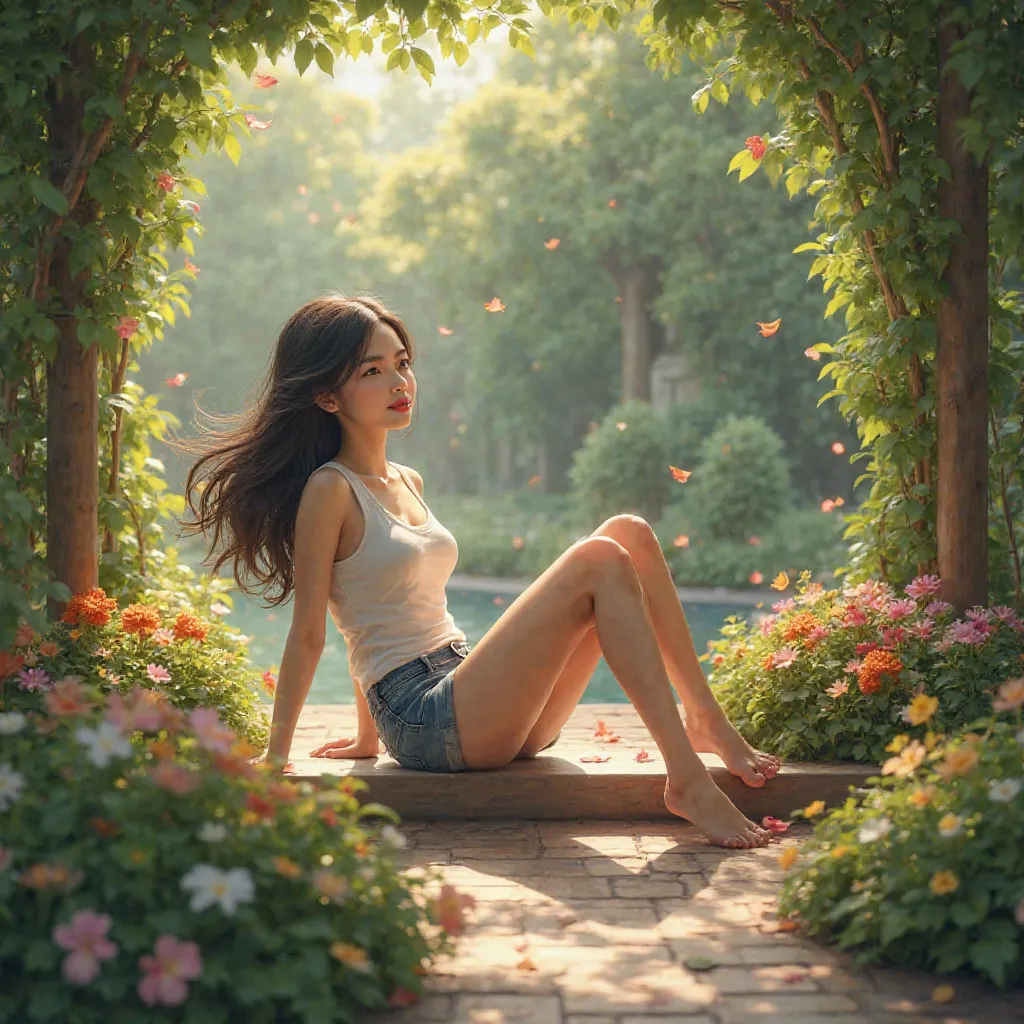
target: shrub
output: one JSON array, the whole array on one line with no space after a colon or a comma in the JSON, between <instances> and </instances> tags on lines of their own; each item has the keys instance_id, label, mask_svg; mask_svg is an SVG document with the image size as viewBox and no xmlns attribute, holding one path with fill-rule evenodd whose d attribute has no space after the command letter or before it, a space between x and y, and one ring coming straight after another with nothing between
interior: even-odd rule
<instances>
[{"instance_id":1,"label":"shrub","mask_svg":"<svg viewBox=\"0 0 1024 1024\"><path fill-rule=\"evenodd\" d=\"M982 719L947 739L929 732L923 742L902 734L888 747L891 754L872 790L850 797L816 826L813 836L798 851L784 853L783 865L797 869L785 880L779 910L800 920L810 934L834 939L841 948L856 950L859 962L882 962L944 973L968 968L1003 986L1024 979L1024 738L1020 709L1024 701L1024 679L1004 683L1002 707L1016 707L1016 724L1007 717Z\"/></svg>"},{"instance_id":2,"label":"shrub","mask_svg":"<svg viewBox=\"0 0 1024 1024\"><path fill-rule=\"evenodd\" d=\"M701 456L691 481L682 497L706 534L712 538L746 541L749 536L766 531L789 504L791 484L781 438L764 420L753 416L740 417L730 416L707 437L701 446Z\"/></svg>"},{"instance_id":3,"label":"shrub","mask_svg":"<svg viewBox=\"0 0 1024 1024\"><path fill-rule=\"evenodd\" d=\"M352 779L294 782L249 761L255 749L226 729L211 708L196 708L187 717L158 693L137 688L127 695L111 692L103 709L100 689L65 680L46 694L40 711L2 711L3 761L0 765L0 902L5 919L0 935L0 1020L108 1024L178 1021L184 1024L306 1024L355 1021L357 1011L408 1001L422 990L423 961L452 948L449 936L460 931L463 898L449 888L431 900L425 893L435 877L405 878L396 865L394 851L404 844L394 813L378 804L360 805L356 795L366 784Z\"/></svg>"},{"instance_id":4,"label":"shrub","mask_svg":"<svg viewBox=\"0 0 1024 1024\"><path fill-rule=\"evenodd\" d=\"M711 586L744 587L771 580L781 571L795 572L795 566L807 567L815 578L831 578L833 568L844 560L846 550L842 538L843 527L837 516L823 513L817 508L788 512L782 515L763 533L750 535L743 539L717 539L704 532L704 525L689 511L690 505L685 501L667 509L656 530L674 580L678 586ZM679 537L686 537L685 546L676 542Z\"/></svg>"},{"instance_id":5,"label":"shrub","mask_svg":"<svg viewBox=\"0 0 1024 1024\"><path fill-rule=\"evenodd\" d=\"M592 529L612 515L630 512L641 515L652 523L660 517L675 484L669 468L667 432L663 418L649 403L633 400L613 407L596 430L587 435L582 446L574 455L570 476L576 505Z\"/></svg>"},{"instance_id":6,"label":"shrub","mask_svg":"<svg viewBox=\"0 0 1024 1024\"><path fill-rule=\"evenodd\" d=\"M199 707L214 707L229 727L262 750L270 733L257 692L258 675L246 659L246 637L221 622L217 614L205 618L186 608L152 599L117 609L117 602L98 589L72 597L61 621L52 623L43 635L22 624L12 651L0 652L0 692L8 709L27 710L39 701L34 691L50 689L54 681L69 676L107 692L137 685L163 690L173 707L186 711Z\"/></svg>"},{"instance_id":7,"label":"shrub","mask_svg":"<svg viewBox=\"0 0 1024 1024\"><path fill-rule=\"evenodd\" d=\"M948 604L935 599L939 586L938 577L919 577L899 597L890 586L874 580L832 591L808 582L803 576L796 596L774 604L774 613L755 626L732 617L722 629L722 639L711 642L712 686L726 714L748 741L784 757L807 760L840 758L863 762L881 761L887 743L907 726L905 707L922 695L939 700L935 725L947 732L983 715L988 707L992 682L1020 672L1024 641L1024 625L1011 608L973 609L962 619L955 619ZM921 736L926 727L910 718L910 735Z\"/></svg>"}]
</instances>

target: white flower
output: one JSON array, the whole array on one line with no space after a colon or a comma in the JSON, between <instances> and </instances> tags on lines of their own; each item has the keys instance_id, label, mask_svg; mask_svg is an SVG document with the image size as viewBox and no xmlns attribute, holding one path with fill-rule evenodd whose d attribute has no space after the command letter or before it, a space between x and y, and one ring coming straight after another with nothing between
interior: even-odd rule
<instances>
[{"instance_id":1,"label":"white flower","mask_svg":"<svg viewBox=\"0 0 1024 1024\"><path fill-rule=\"evenodd\" d=\"M404 835L397 830L394 826L387 824L381 828L380 836L383 841L397 848L401 849L407 847L407 841Z\"/></svg>"},{"instance_id":2,"label":"white flower","mask_svg":"<svg viewBox=\"0 0 1024 1024\"><path fill-rule=\"evenodd\" d=\"M218 903L225 914L233 915L239 903L252 902L254 895L254 885L250 872L244 868L233 868L225 870L206 864L197 864L182 877L180 884L182 889L191 892L190 909L198 912Z\"/></svg>"},{"instance_id":3,"label":"white flower","mask_svg":"<svg viewBox=\"0 0 1024 1024\"><path fill-rule=\"evenodd\" d=\"M24 776L12 770L10 764L0 764L0 811L6 811L18 798L24 786Z\"/></svg>"},{"instance_id":4,"label":"white flower","mask_svg":"<svg viewBox=\"0 0 1024 1024\"><path fill-rule=\"evenodd\" d=\"M867 819L862 825L858 833L858 840L863 843L875 841L887 835L891 830L893 826L891 821L886 817Z\"/></svg>"},{"instance_id":5,"label":"white flower","mask_svg":"<svg viewBox=\"0 0 1024 1024\"><path fill-rule=\"evenodd\" d=\"M87 759L97 767L106 767L113 757L126 757L132 752L131 742L122 735L117 726L109 721L103 721L97 728L81 727L76 730L75 735L78 741L89 748L86 754Z\"/></svg>"},{"instance_id":6,"label":"white flower","mask_svg":"<svg viewBox=\"0 0 1024 1024\"><path fill-rule=\"evenodd\" d=\"M1014 779L1007 779L1003 780L993 780L989 782L989 796L993 801L1002 802L1008 802L1014 798L1021 790L1021 784L1020 780Z\"/></svg>"},{"instance_id":7,"label":"white flower","mask_svg":"<svg viewBox=\"0 0 1024 1024\"><path fill-rule=\"evenodd\" d=\"M363 865L358 870L359 875L367 884L374 882L376 878L376 871L374 867L370 865Z\"/></svg>"},{"instance_id":8,"label":"white flower","mask_svg":"<svg viewBox=\"0 0 1024 1024\"><path fill-rule=\"evenodd\" d=\"M0 713L0 735L12 735L20 731L24 726L26 722L25 716L19 712Z\"/></svg>"},{"instance_id":9,"label":"white flower","mask_svg":"<svg viewBox=\"0 0 1024 1024\"><path fill-rule=\"evenodd\" d=\"M938 831L940 836L948 838L953 837L959 834L963 831L963 819L959 816L950 813L942 818L938 824Z\"/></svg>"},{"instance_id":10,"label":"white flower","mask_svg":"<svg viewBox=\"0 0 1024 1024\"><path fill-rule=\"evenodd\" d=\"M209 843L217 843L222 841L227 838L228 831L225 825L219 822L205 822L201 827L197 835L201 841Z\"/></svg>"}]
</instances>

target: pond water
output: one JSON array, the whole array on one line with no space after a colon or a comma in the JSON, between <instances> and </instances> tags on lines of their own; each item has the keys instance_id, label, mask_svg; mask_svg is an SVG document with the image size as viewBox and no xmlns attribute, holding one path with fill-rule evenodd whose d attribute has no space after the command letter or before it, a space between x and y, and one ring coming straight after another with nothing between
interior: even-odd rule
<instances>
[{"instance_id":1,"label":"pond water","mask_svg":"<svg viewBox=\"0 0 1024 1024\"><path fill-rule=\"evenodd\" d=\"M234 608L225 620L250 637L250 658L258 667L272 666L276 673L279 666L291 620L291 602L272 610L260 607L257 601L235 590L233 597ZM328 617L326 645L314 676L308 702L325 704L349 704L354 698L345 642ZM495 592L462 590L452 587L447 590L448 606L458 626L465 632L470 643L477 643L514 599L514 595L502 594L503 604L495 604ZM684 603L686 615L699 653L704 653L708 641L716 637L726 616L736 614L749 617L755 610L748 605L694 603ZM582 699L583 703L627 703L627 698L602 658Z\"/></svg>"}]
</instances>

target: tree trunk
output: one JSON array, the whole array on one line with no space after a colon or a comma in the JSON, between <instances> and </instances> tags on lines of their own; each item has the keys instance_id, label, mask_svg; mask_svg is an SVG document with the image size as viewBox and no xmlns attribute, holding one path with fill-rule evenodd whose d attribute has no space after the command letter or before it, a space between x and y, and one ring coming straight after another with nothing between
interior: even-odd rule
<instances>
[{"instance_id":1,"label":"tree trunk","mask_svg":"<svg viewBox=\"0 0 1024 1024\"><path fill-rule=\"evenodd\" d=\"M988 452L987 429L988 391L988 162L979 164L961 143L957 122L970 114L971 95L954 72L945 70L951 48L967 29L956 24L942 24L939 35L938 155L951 167L951 178L938 183L938 216L958 222L962 231L951 239L950 257L942 278L946 293L939 306L937 321L937 537L939 573L943 581L942 595L960 611L987 602L988 506Z\"/></svg>"},{"instance_id":2,"label":"tree trunk","mask_svg":"<svg viewBox=\"0 0 1024 1024\"><path fill-rule=\"evenodd\" d=\"M653 281L649 268L641 266L623 269L619 282L622 300L621 307L622 371L622 400L639 399L645 401L650 401L650 375L653 356L653 327L648 309Z\"/></svg>"},{"instance_id":3,"label":"tree trunk","mask_svg":"<svg viewBox=\"0 0 1024 1024\"><path fill-rule=\"evenodd\" d=\"M496 470L495 475L497 493L506 493L512 489L515 463L514 442L514 436L507 432L499 435L496 444Z\"/></svg>"}]
</instances>

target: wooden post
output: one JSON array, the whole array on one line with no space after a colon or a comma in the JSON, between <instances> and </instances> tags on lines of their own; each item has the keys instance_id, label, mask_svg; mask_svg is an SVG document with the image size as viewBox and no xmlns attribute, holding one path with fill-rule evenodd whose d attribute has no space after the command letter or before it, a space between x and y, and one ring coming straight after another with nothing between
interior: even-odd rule
<instances>
[{"instance_id":1,"label":"wooden post","mask_svg":"<svg viewBox=\"0 0 1024 1024\"><path fill-rule=\"evenodd\" d=\"M938 568L943 581L942 596L960 610L988 602L988 451L987 428L988 402L988 161L980 163L964 149L956 122L970 115L971 93L947 66L952 46L966 33L968 27L945 22L939 28L938 155L951 167L951 177L938 185L938 216L958 222L962 231L951 239L950 257L942 278L946 293L939 305L937 323L937 522Z\"/></svg>"}]
</instances>

